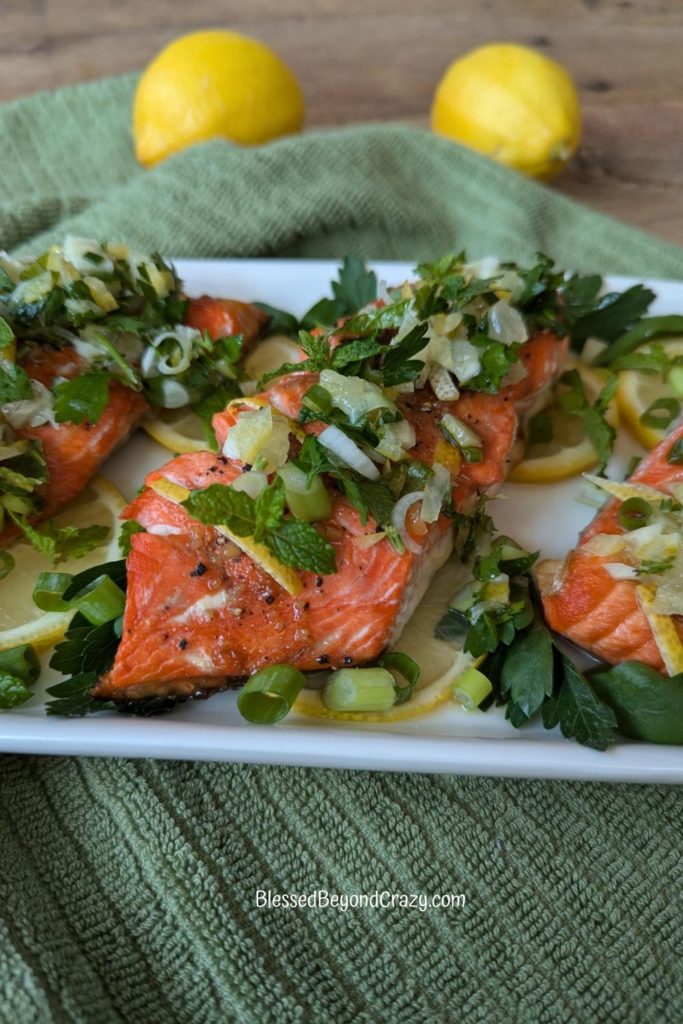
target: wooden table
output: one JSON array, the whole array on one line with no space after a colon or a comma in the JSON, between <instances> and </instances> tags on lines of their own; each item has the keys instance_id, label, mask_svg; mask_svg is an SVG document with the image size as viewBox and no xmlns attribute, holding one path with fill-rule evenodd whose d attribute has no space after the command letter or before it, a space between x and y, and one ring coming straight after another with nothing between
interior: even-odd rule
<instances>
[{"instance_id":1,"label":"wooden table","mask_svg":"<svg viewBox=\"0 0 683 1024\"><path fill-rule=\"evenodd\" d=\"M35 91L140 68L173 37L198 28L223 26L256 36L276 48L298 76L306 96L309 126L398 119L425 125L435 84L451 59L486 41L510 40L528 44L557 59L571 72L579 88L584 112L584 135L579 155L555 183L558 189L595 207L683 245L683 9L680 0L491 0L243 0L100 0L0 0L0 101Z\"/></svg>"}]
</instances>

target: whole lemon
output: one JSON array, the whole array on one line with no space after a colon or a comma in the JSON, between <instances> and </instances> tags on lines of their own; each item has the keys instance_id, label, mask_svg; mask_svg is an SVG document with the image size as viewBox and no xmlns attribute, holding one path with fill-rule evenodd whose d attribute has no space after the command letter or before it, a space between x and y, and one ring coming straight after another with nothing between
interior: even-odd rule
<instances>
[{"instance_id":1,"label":"whole lemon","mask_svg":"<svg viewBox=\"0 0 683 1024\"><path fill-rule=\"evenodd\" d=\"M450 65L435 92L431 114L432 127L434 131L464 144L508 166L533 177L550 179L563 168L577 147L580 137L581 121L579 99L571 78L559 64L526 47L512 44L490 44L472 51Z\"/></svg>"},{"instance_id":2,"label":"whole lemon","mask_svg":"<svg viewBox=\"0 0 683 1024\"><path fill-rule=\"evenodd\" d=\"M186 35L174 41L159 53L142 74L135 94L133 112L133 133L137 159L148 167L193 144L217 137L227 138L241 145L256 145L277 137L301 130L304 117L304 102L298 82L292 72L274 52L258 41L230 31L212 30Z\"/></svg>"}]
</instances>

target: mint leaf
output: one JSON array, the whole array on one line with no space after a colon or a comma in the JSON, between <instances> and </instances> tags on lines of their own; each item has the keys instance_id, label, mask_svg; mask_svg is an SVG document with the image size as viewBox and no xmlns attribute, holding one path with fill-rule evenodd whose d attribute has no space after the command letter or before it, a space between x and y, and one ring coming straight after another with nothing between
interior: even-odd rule
<instances>
[{"instance_id":1,"label":"mint leaf","mask_svg":"<svg viewBox=\"0 0 683 1024\"><path fill-rule=\"evenodd\" d=\"M281 523L276 530L269 531L266 537L266 544L281 562L292 567L324 575L336 572L335 548L309 523L293 520L289 520Z\"/></svg>"},{"instance_id":2,"label":"mint leaf","mask_svg":"<svg viewBox=\"0 0 683 1024\"><path fill-rule=\"evenodd\" d=\"M339 371L352 364L372 357L383 351L385 347L373 337L354 339L347 343L342 343L332 352L331 364L332 368Z\"/></svg>"},{"instance_id":3,"label":"mint leaf","mask_svg":"<svg viewBox=\"0 0 683 1024\"><path fill-rule=\"evenodd\" d=\"M98 372L87 372L83 375L58 383L54 388L54 409L57 422L68 422L79 424L84 422L97 423L107 405L109 397L109 374Z\"/></svg>"},{"instance_id":4,"label":"mint leaf","mask_svg":"<svg viewBox=\"0 0 683 1024\"><path fill-rule=\"evenodd\" d=\"M47 520L38 528L31 525L25 517L12 513L12 518L22 531L33 547L56 565L63 561L79 558L102 544L110 535L110 528L102 525L93 525L81 528L71 526L59 527L51 520Z\"/></svg>"},{"instance_id":5,"label":"mint leaf","mask_svg":"<svg viewBox=\"0 0 683 1024\"><path fill-rule=\"evenodd\" d=\"M11 327L4 318L0 317L0 350L5 348L12 344L15 337Z\"/></svg>"},{"instance_id":6,"label":"mint leaf","mask_svg":"<svg viewBox=\"0 0 683 1024\"><path fill-rule=\"evenodd\" d=\"M254 499L244 492L236 490L229 485L213 484L206 489L193 491L182 504L192 517L208 525L225 525L238 536L253 536L256 528L257 519Z\"/></svg>"},{"instance_id":7,"label":"mint leaf","mask_svg":"<svg viewBox=\"0 0 683 1024\"><path fill-rule=\"evenodd\" d=\"M261 539L264 533L277 527L283 519L285 502L285 492L284 483L278 475L271 484L264 490L255 502L256 527L255 536L257 540Z\"/></svg>"},{"instance_id":8,"label":"mint leaf","mask_svg":"<svg viewBox=\"0 0 683 1024\"><path fill-rule=\"evenodd\" d=\"M33 399L34 395L30 379L23 369L14 363L4 363L0 368L0 405L22 400Z\"/></svg>"}]
</instances>

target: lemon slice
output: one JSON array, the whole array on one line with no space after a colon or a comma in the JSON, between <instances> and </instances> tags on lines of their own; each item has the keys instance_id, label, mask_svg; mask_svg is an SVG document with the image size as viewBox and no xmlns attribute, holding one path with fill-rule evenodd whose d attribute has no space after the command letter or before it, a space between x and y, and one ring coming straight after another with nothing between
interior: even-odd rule
<instances>
[{"instance_id":1,"label":"lemon slice","mask_svg":"<svg viewBox=\"0 0 683 1024\"><path fill-rule=\"evenodd\" d=\"M49 645L63 636L74 612L43 612L33 603L32 594L39 572L51 569L50 562L25 540L16 540L9 549L16 565L4 580L0 581L0 650L5 650L27 642L40 647ZM121 524L118 517L127 502L118 490L104 477L97 475L74 502L53 518L58 526L72 525L80 528L94 524L110 526L112 532L109 539L101 546L89 552L81 558L59 564L55 571L76 574L90 567L121 557L118 542Z\"/></svg>"},{"instance_id":2,"label":"lemon slice","mask_svg":"<svg viewBox=\"0 0 683 1024\"><path fill-rule=\"evenodd\" d=\"M257 381L266 373L278 369L283 363L300 361L303 353L294 340L288 337L279 335L272 335L255 345L246 355L243 366L245 373L250 380Z\"/></svg>"},{"instance_id":3,"label":"lemon slice","mask_svg":"<svg viewBox=\"0 0 683 1024\"><path fill-rule=\"evenodd\" d=\"M206 450L208 446L200 417L189 409L180 409L176 410L160 410L151 418L143 421L143 427L150 437L173 453L183 454Z\"/></svg>"},{"instance_id":4,"label":"lemon slice","mask_svg":"<svg viewBox=\"0 0 683 1024\"><path fill-rule=\"evenodd\" d=\"M656 400L674 398L678 400L681 396L675 395L668 382L659 374L648 374L635 370L625 370L620 372L617 394L617 403L620 415L628 429L637 440L647 449L653 449L664 437L667 431L650 427L642 423L640 418ZM669 357L683 356L683 339L672 339L661 343ZM642 346L639 351L645 352L649 351L649 346Z\"/></svg>"},{"instance_id":5,"label":"lemon slice","mask_svg":"<svg viewBox=\"0 0 683 1024\"><path fill-rule=\"evenodd\" d=\"M585 437L580 417L566 414L551 406L547 411L551 419L553 430L553 439L548 442L527 444L522 461L511 470L508 479L515 482L541 484L555 482L577 475L590 469L597 464L597 455L590 441ZM591 402L596 399L605 382L603 374L579 364L568 362L567 369L577 368L582 380L587 397ZM616 402L612 402L605 418L613 427L617 427L618 419Z\"/></svg>"},{"instance_id":6,"label":"lemon slice","mask_svg":"<svg viewBox=\"0 0 683 1024\"><path fill-rule=\"evenodd\" d=\"M293 707L294 711L317 718L362 722L394 722L410 719L429 712L452 699L452 684L468 668L479 663L456 642L437 640L434 635L435 627L448 609L448 603L465 581L466 573L458 557L453 555L435 575L428 591L392 647L411 656L421 668L419 688L406 703L394 706L385 712L354 713L332 711L325 707L319 690L302 690Z\"/></svg>"}]
</instances>

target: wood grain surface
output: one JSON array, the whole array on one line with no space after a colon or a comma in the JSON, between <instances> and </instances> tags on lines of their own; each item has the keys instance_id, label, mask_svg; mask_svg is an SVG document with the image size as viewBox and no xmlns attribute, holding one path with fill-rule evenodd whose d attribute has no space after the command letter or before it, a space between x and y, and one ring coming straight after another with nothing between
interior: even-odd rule
<instances>
[{"instance_id":1,"label":"wood grain surface","mask_svg":"<svg viewBox=\"0 0 683 1024\"><path fill-rule=\"evenodd\" d=\"M433 90L448 62L473 47L489 41L516 41L531 45L558 60L571 72L580 90L584 119L583 143L571 166L555 181L555 187L593 207L683 244L683 5L680 0L449 0L241 0L0 0L0 101L31 92L141 68L165 44L179 34L205 27L227 27L256 36L275 48L297 74L307 99L307 127L389 119L426 124Z\"/></svg>"}]
</instances>

